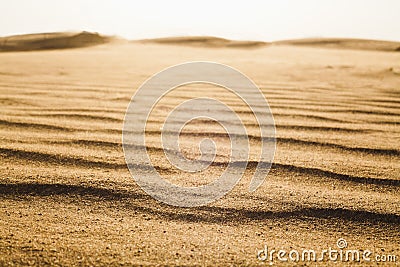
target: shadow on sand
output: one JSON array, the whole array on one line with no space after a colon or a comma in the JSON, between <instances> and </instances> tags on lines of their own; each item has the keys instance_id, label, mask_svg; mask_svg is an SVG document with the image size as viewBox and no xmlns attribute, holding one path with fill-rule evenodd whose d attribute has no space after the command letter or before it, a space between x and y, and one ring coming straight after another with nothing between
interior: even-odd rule
<instances>
[{"instance_id":1,"label":"shadow on sand","mask_svg":"<svg viewBox=\"0 0 400 267\"><path fill-rule=\"evenodd\" d=\"M112 189L85 185L28 183L19 183L15 184L5 183L0 183L0 198L22 198L31 196L48 197L58 196L72 198L86 199L94 202L93 205L100 201L107 202L112 205L118 206L117 210L134 211L169 220L189 222L220 223L241 223L271 219L294 219L309 220L328 219L371 224L378 224L385 223L400 226L400 216L396 214L385 214L362 210L353 210L341 208L321 208L315 207L299 208L283 211L272 211L248 208L229 208L223 207L207 206L192 208L181 208L173 207L161 204L137 188L131 191L119 189Z\"/></svg>"}]
</instances>

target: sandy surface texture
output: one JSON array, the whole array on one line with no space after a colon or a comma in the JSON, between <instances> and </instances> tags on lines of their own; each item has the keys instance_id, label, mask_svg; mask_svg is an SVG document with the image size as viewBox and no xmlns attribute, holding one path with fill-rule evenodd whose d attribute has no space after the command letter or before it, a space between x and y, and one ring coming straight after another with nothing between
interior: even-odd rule
<instances>
[{"instance_id":1,"label":"sandy surface texture","mask_svg":"<svg viewBox=\"0 0 400 267\"><path fill-rule=\"evenodd\" d=\"M170 45L146 42L112 43L76 49L0 53L0 266L27 265L111 266L128 265L236 265L269 265L270 261L257 260L257 252L265 247L276 250L335 249L338 238L346 239L348 249L371 250L373 262L360 262L364 265L379 265L374 256L397 255L397 265L400 261L400 53L392 52L281 45L265 45L250 49L221 48L224 39L216 41L218 48L195 46ZM274 164L264 184L253 193L247 191L260 147L259 131L249 108L235 95L213 85L194 85L178 88L163 99L150 116L147 127L146 142L153 163L165 179L177 184L195 186L208 183L220 175L229 161L229 138L219 126L204 120L194 121L186 126L181 136L184 153L189 157L198 157L198 142L204 137L211 137L218 145L216 160L204 173L188 174L173 168L165 158L160 141L160 128L168 112L181 102L197 96L213 97L230 105L241 117L251 138L250 162L243 178L235 188L223 198L207 206L195 208L180 208L165 205L151 198L137 185L127 169L121 143L125 111L134 92L147 78L169 66L194 60L213 61L229 65L243 72L258 85L270 104L277 130L277 147ZM322 262L299 261L299 265L334 265L327 259ZM273 264L293 265L293 261L281 262L275 256ZM338 266L350 264L339 261Z\"/></svg>"}]
</instances>

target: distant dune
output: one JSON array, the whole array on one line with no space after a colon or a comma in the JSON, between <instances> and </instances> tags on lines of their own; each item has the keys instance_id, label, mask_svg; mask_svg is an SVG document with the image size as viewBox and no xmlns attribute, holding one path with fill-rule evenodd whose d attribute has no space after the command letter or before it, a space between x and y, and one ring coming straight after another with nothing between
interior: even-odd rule
<instances>
[{"instance_id":1,"label":"distant dune","mask_svg":"<svg viewBox=\"0 0 400 267\"><path fill-rule=\"evenodd\" d=\"M360 39L332 38L314 38L286 40L272 42L237 40L232 40L210 36L182 36L178 37L172 37L160 38L137 40L131 41L132 43L155 44L178 45L195 47L214 48L239 48L243 49L250 48L258 48L273 45L307 46L324 48L345 49L367 50L384 51L400 51L400 42ZM55 49L80 48L112 42L119 40L125 40L90 32L82 31L84 32L61 32L45 33L18 35L4 37L0 37L0 52L5 51L25 51Z\"/></svg>"},{"instance_id":2,"label":"distant dune","mask_svg":"<svg viewBox=\"0 0 400 267\"><path fill-rule=\"evenodd\" d=\"M101 44L107 43L113 39L113 37L103 36L97 33L86 32L84 31L79 33L73 32L65 32L43 33L33 34L17 35L5 37L0 38L0 51L29 51L36 50L59 49L86 47Z\"/></svg>"},{"instance_id":3,"label":"distant dune","mask_svg":"<svg viewBox=\"0 0 400 267\"><path fill-rule=\"evenodd\" d=\"M334 38L317 38L299 39L278 41L270 43L259 41L247 41L231 40L217 37L207 36L184 36L180 37L174 37L160 38L140 40L141 43L151 43L175 45L195 46L199 47L220 48L226 47L235 48L255 48L264 47L268 45L285 45L306 46L327 48L344 49L369 50L384 51L400 51L400 42L384 41L378 40L356 39Z\"/></svg>"},{"instance_id":4,"label":"distant dune","mask_svg":"<svg viewBox=\"0 0 400 267\"><path fill-rule=\"evenodd\" d=\"M400 42L385 41L377 40L358 39L336 38L306 38L308 39L303 39L287 40L274 42L274 44L281 45L311 46L318 47L332 48L345 49L373 50L380 51L400 51Z\"/></svg>"},{"instance_id":5,"label":"distant dune","mask_svg":"<svg viewBox=\"0 0 400 267\"><path fill-rule=\"evenodd\" d=\"M217 37L207 36L185 36L181 37L173 37L150 39L141 40L138 42L145 43L156 43L160 44L183 45L193 46L208 47L215 47L220 48L224 47L239 48L252 48L265 46L269 44L269 43L258 41L245 41L231 40Z\"/></svg>"}]
</instances>

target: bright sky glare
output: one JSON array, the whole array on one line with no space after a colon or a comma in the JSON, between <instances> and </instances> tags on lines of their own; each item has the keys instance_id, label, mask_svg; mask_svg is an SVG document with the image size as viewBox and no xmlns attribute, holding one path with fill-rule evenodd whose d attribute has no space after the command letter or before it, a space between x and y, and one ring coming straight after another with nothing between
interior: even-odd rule
<instances>
[{"instance_id":1,"label":"bright sky glare","mask_svg":"<svg viewBox=\"0 0 400 267\"><path fill-rule=\"evenodd\" d=\"M252 0L241 1L213 0L191 1L167 0L163 1L145 0L138 1L120 0L68 0L63 1L45 0L3 0L1 5L0 28L0 36L29 33L77 30L97 31L104 34L115 35L130 39L136 39L188 35L208 35L243 40L259 40L270 41L309 37L349 37L400 41L400 1L396 0L271 0L258 1Z\"/></svg>"}]
</instances>

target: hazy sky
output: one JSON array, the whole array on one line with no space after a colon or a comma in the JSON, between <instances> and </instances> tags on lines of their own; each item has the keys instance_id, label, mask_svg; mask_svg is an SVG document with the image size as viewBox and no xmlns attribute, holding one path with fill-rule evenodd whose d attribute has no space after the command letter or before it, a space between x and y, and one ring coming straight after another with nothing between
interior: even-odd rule
<instances>
[{"instance_id":1,"label":"hazy sky","mask_svg":"<svg viewBox=\"0 0 400 267\"><path fill-rule=\"evenodd\" d=\"M208 35L224 37L234 39L247 39L271 41L275 40L308 37L348 37L395 40L400 41L400 0L295 0L233 1L217 0L179 1L175 0L155 1L150 0L136 1L69 0L62 1L48 0L1 0L0 31L1 36L15 34L72 30L84 30L116 35L131 39L186 35Z\"/></svg>"}]
</instances>

